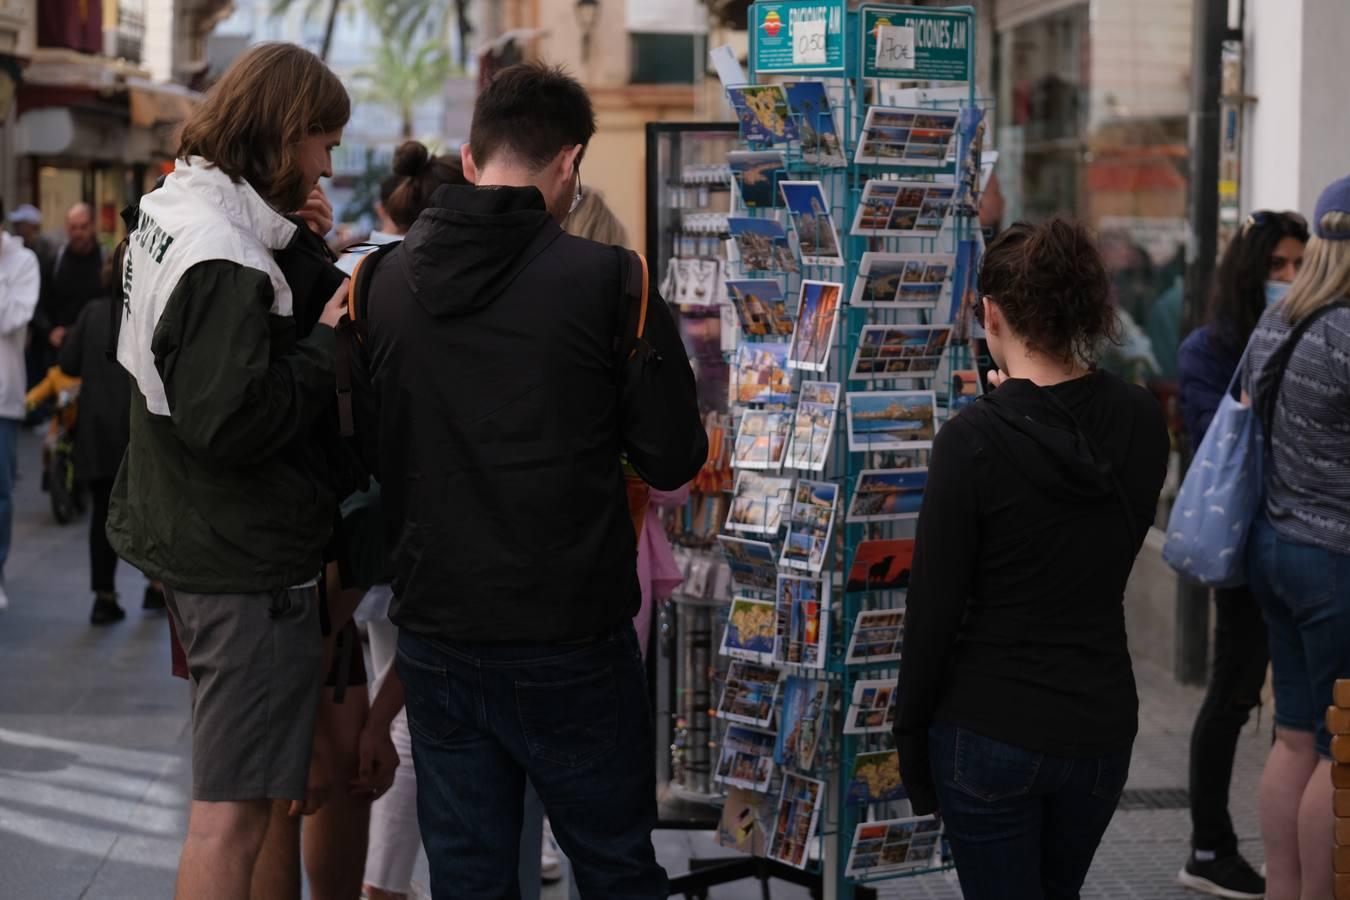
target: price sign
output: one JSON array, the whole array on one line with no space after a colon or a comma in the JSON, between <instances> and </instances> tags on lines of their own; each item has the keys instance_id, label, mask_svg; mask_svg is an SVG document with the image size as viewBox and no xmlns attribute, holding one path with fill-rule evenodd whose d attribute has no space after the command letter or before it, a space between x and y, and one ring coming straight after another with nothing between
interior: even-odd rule
<instances>
[{"instance_id":1,"label":"price sign","mask_svg":"<svg viewBox=\"0 0 1350 900\"><path fill-rule=\"evenodd\" d=\"M912 27L888 25L878 27L875 63L879 70L912 71L915 67L915 33Z\"/></svg>"},{"instance_id":2,"label":"price sign","mask_svg":"<svg viewBox=\"0 0 1350 900\"><path fill-rule=\"evenodd\" d=\"M826 45L827 35L825 18L820 18L797 22L793 28L792 37L793 65L823 65L827 63Z\"/></svg>"},{"instance_id":3,"label":"price sign","mask_svg":"<svg viewBox=\"0 0 1350 900\"><path fill-rule=\"evenodd\" d=\"M843 73L845 69L844 54L844 28L846 0L781 0L781 2L756 2L750 8L750 24L753 67L756 73Z\"/></svg>"},{"instance_id":4,"label":"price sign","mask_svg":"<svg viewBox=\"0 0 1350 900\"><path fill-rule=\"evenodd\" d=\"M970 82L974 35L974 19L972 11L868 4L860 7L858 14L861 33L860 76L864 78L891 78L922 81Z\"/></svg>"}]
</instances>

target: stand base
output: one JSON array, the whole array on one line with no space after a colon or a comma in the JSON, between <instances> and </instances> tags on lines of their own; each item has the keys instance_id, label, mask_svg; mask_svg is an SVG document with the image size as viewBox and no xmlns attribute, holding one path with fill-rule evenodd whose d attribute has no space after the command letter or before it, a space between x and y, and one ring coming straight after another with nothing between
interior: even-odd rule
<instances>
[{"instance_id":1,"label":"stand base","mask_svg":"<svg viewBox=\"0 0 1350 900\"><path fill-rule=\"evenodd\" d=\"M691 872L670 880L670 897L682 896L688 900L706 900L708 888L753 878L760 882L763 900L771 900L769 881L777 880L810 888L812 900L823 900L821 876L762 857L741 857L743 858L693 859L689 861ZM854 890L855 900L876 900L876 890L858 885Z\"/></svg>"}]
</instances>

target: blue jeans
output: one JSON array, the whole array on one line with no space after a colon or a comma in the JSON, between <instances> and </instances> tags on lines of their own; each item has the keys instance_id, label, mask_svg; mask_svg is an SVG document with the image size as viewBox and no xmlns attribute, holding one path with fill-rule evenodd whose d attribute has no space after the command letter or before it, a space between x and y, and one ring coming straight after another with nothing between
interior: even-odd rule
<instances>
[{"instance_id":1,"label":"blue jeans","mask_svg":"<svg viewBox=\"0 0 1350 900\"><path fill-rule=\"evenodd\" d=\"M965 900L1073 900L1077 898L1101 839L1113 815L1128 776L1131 751L1093 759L1067 759L1027 750L950 725L936 724L930 728L930 751L940 807Z\"/></svg>"},{"instance_id":2,"label":"blue jeans","mask_svg":"<svg viewBox=\"0 0 1350 900\"><path fill-rule=\"evenodd\" d=\"M401 631L396 665L405 690L418 786L418 819L430 865L433 898L519 898L517 872L526 777L539 792L561 848L571 861L583 898L667 898L667 875L657 863L650 836L656 820L653 724L639 648L632 626L625 624L598 641L577 645L468 644L437 641Z\"/></svg>"},{"instance_id":3,"label":"blue jeans","mask_svg":"<svg viewBox=\"0 0 1350 900\"><path fill-rule=\"evenodd\" d=\"M3 570L10 550L12 534L14 485L17 477L17 444L20 420L0 418L0 579L3 579Z\"/></svg>"},{"instance_id":4,"label":"blue jeans","mask_svg":"<svg viewBox=\"0 0 1350 900\"><path fill-rule=\"evenodd\" d=\"M1247 547L1249 585L1264 615L1268 628L1276 724L1286 729L1314 733L1317 750L1323 757L1330 757L1330 736L1325 723L1325 712L1332 703L1334 683L1339 678L1350 677L1350 556L1312 545L1298 543L1280 535L1262 513L1254 521Z\"/></svg>"}]
</instances>

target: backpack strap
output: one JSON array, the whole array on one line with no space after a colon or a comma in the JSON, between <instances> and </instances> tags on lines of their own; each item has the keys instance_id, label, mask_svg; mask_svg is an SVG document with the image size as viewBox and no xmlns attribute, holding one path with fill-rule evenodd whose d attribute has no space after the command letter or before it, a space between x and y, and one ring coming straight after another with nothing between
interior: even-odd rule
<instances>
[{"instance_id":1,"label":"backpack strap","mask_svg":"<svg viewBox=\"0 0 1350 900\"><path fill-rule=\"evenodd\" d=\"M347 301L347 317L340 323L335 360L339 432L342 437L352 437L355 433L352 395L353 387L352 369L355 346L363 343L368 327L367 316L369 292L380 260L399 246L401 241L377 245L371 252L363 254L357 259L350 278Z\"/></svg>"},{"instance_id":2,"label":"backpack strap","mask_svg":"<svg viewBox=\"0 0 1350 900\"><path fill-rule=\"evenodd\" d=\"M1283 382L1285 372L1302 337L1317 320L1335 309L1350 306L1350 302L1340 300L1325 305L1307 315L1293 327L1287 336L1266 360L1251 391L1252 406L1261 421L1268 447L1272 435L1278 395Z\"/></svg>"},{"instance_id":3,"label":"backpack strap","mask_svg":"<svg viewBox=\"0 0 1350 900\"><path fill-rule=\"evenodd\" d=\"M650 277L647 262L643 255L616 245L615 249L619 256L621 293L619 308L619 328L616 334L614 346L616 363L620 368L639 351L648 356L654 351L644 339L650 294Z\"/></svg>"}]
</instances>

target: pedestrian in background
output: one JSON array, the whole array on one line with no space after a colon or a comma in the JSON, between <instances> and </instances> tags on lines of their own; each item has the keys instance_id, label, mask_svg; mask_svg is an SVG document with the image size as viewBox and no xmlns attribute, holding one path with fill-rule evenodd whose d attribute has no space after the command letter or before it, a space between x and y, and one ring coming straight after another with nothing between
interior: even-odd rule
<instances>
[{"instance_id":1,"label":"pedestrian in background","mask_svg":"<svg viewBox=\"0 0 1350 900\"><path fill-rule=\"evenodd\" d=\"M1333 893L1333 790L1330 772L1330 737L1325 720L1336 679L1350 677L1350 304L1350 176L1332 184L1319 196L1303 266L1285 296L1263 313L1252 334L1246 361L1246 384L1266 434L1265 501L1247 542L1249 584L1268 626L1275 699L1275 739L1260 782L1260 810L1266 865L1266 897L1270 900L1330 900ZM1269 360L1298 327L1306 330L1294 344L1282 382L1264 389L1259 379Z\"/></svg>"},{"instance_id":2,"label":"pedestrian in background","mask_svg":"<svg viewBox=\"0 0 1350 900\"><path fill-rule=\"evenodd\" d=\"M978 315L998 370L990 375L992 391L948 421L938 433L931 454L908 595L895 736L902 776L916 815L941 811L966 900L1076 897L1127 780L1138 705L1124 621L1123 590L1153 518L1171 446L1162 410L1150 393L1094 366L1091 353L1115 329L1106 272L1096 245L1082 227L1057 219L1043 225L1015 224L992 241L980 266Z\"/></svg>"},{"instance_id":3,"label":"pedestrian in background","mask_svg":"<svg viewBox=\"0 0 1350 900\"><path fill-rule=\"evenodd\" d=\"M38 257L17 236L0 232L0 611L9 605L3 577L12 535L14 485L17 473L17 451L18 429L26 414L27 376L24 353L28 327L39 300L40 280Z\"/></svg>"},{"instance_id":4,"label":"pedestrian in background","mask_svg":"<svg viewBox=\"0 0 1350 900\"><path fill-rule=\"evenodd\" d=\"M1260 898L1265 893L1265 881L1238 852L1238 842L1228 805L1237 740L1253 709L1259 705L1269 660L1265 622L1248 585L1213 591L1215 615L1212 670L1205 698L1197 716L1190 745L1189 792L1192 826L1192 851L1177 879L1188 888L1232 898ZM1226 250L1215 277L1206 322L1190 333L1178 351L1180 404L1192 448L1198 448L1239 363L1256 324L1266 308L1282 298L1299 271L1309 234L1305 220L1296 213L1259 211L1249 216Z\"/></svg>"},{"instance_id":5,"label":"pedestrian in background","mask_svg":"<svg viewBox=\"0 0 1350 900\"><path fill-rule=\"evenodd\" d=\"M103 294L102 271L104 254L98 242L93 209L88 203L78 203L68 211L65 224L66 241L54 254L49 278L45 279L43 294L34 321L36 331L51 348L47 360L54 361L68 330L75 322L85 304Z\"/></svg>"}]
</instances>

